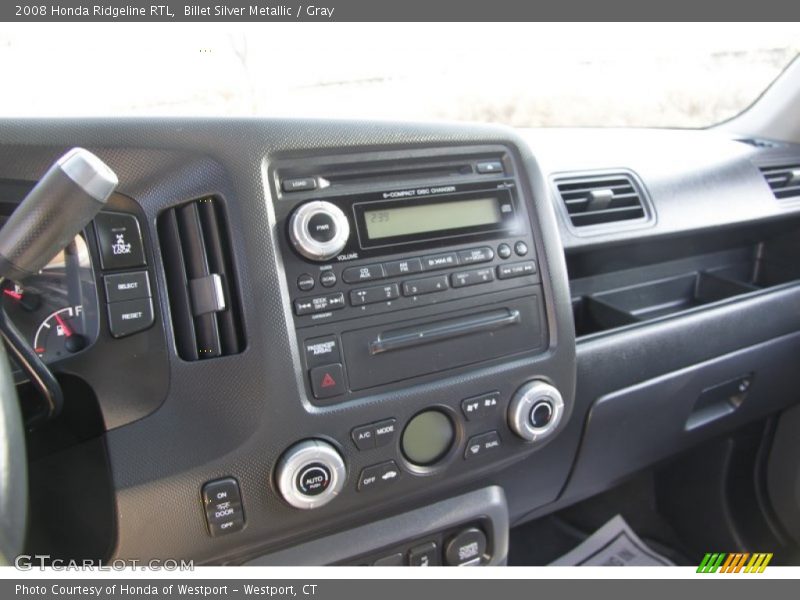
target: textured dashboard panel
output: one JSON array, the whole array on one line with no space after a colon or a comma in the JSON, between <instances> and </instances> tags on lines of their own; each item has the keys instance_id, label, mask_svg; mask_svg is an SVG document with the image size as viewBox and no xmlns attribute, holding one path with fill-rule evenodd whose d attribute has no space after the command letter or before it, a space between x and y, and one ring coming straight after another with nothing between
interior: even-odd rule
<instances>
[{"instance_id":1,"label":"textured dashboard panel","mask_svg":"<svg viewBox=\"0 0 800 600\"><path fill-rule=\"evenodd\" d=\"M520 133L529 143L543 171L553 177L576 171L595 171L632 170L641 178L656 209L655 224L640 227L620 225L588 237L578 236L562 216L558 220L565 249L570 252L611 243L615 244L683 234L696 230L725 227L800 214L800 205L777 202L756 166L760 162L800 156L800 146L790 145L773 149L760 149L731 139L721 133L703 130L667 130L621 129L591 130L560 129L556 130L524 130Z\"/></svg>"},{"instance_id":2,"label":"textured dashboard panel","mask_svg":"<svg viewBox=\"0 0 800 600\"><path fill-rule=\"evenodd\" d=\"M310 514L290 510L276 495L270 480L271 470L282 450L295 441L324 432L343 443L342 450L353 474L377 458L357 454L346 442L351 426L394 415L400 422L440 398L462 398L487 389L500 389L506 397L531 376L542 376L556 383L566 398L572 398L574 386L574 346L564 261L546 185L524 143L511 130L482 126L443 126L369 122L237 120L114 120L0 121L0 177L35 180L52 160L71 145L86 146L120 174L120 192L137 200L148 217L144 226L155 240L154 219L166 207L206 195L217 195L227 205L249 345L244 353L198 364L183 362L170 352L170 392L161 408L146 418L108 433L107 440L116 485L118 529L117 557L183 557L212 562L226 556L251 554L366 522L377 517L428 503L480 484L495 476L497 468L478 467L457 477L418 478L400 497L380 492L366 502L351 495ZM536 358L497 362L480 369L461 370L444 379L377 396L364 403L315 410L300 401L303 391L296 345L291 336L288 294L283 282L275 234L275 220L266 169L273 159L352 151L462 145L487 142L506 144L530 176L522 181L543 234L537 241L551 336L551 352ZM214 539L207 535L199 498L202 483L228 474L239 480L248 521L243 533ZM565 445L548 444L530 456L527 482L534 483L529 501L539 505L553 500L564 482L578 441L571 437ZM162 314L169 315L159 251L155 248L155 266ZM167 322L167 340L173 339Z\"/></svg>"}]
</instances>

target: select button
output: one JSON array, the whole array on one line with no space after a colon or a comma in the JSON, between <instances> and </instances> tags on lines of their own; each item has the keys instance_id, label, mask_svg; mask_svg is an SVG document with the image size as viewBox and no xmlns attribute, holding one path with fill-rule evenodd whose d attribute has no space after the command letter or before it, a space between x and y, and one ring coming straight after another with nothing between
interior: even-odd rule
<instances>
[{"instance_id":1,"label":"select button","mask_svg":"<svg viewBox=\"0 0 800 600\"><path fill-rule=\"evenodd\" d=\"M147 298L151 297L151 293L148 274L147 271L137 271L135 272L123 273L103 276L108 303Z\"/></svg>"}]
</instances>

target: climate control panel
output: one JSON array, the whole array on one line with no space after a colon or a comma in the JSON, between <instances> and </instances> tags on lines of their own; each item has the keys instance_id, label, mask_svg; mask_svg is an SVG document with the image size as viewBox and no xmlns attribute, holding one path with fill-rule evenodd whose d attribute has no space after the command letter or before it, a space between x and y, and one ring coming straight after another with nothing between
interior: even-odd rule
<instances>
[{"instance_id":1,"label":"climate control panel","mask_svg":"<svg viewBox=\"0 0 800 600\"><path fill-rule=\"evenodd\" d=\"M356 470L358 476L351 484L359 494L396 487L401 480L411 477L443 473L456 464L477 464L488 456L500 457L541 444L557 432L564 413L564 402L557 389L545 381L533 380L522 385L507 403L498 392L490 392L465 399L459 403L460 412L445 406L434 406L417 413L403 424L393 417L353 427L348 442L363 456L375 456L375 460ZM334 500L346 487L349 473L341 452L333 443L322 439L308 439L291 446L279 460L275 473L275 483L282 497L290 506L300 509L319 508Z\"/></svg>"}]
</instances>

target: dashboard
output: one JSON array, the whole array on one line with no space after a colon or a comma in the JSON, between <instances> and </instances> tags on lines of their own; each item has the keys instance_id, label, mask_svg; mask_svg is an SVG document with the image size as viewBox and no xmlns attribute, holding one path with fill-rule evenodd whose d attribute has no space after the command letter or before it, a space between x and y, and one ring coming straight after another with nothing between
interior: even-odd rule
<instances>
[{"instance_id":1,"label":"dashboard","mask_svg":"<svg viewBox=\"0 0 800 600\"><path fill-rule=\"evenodd\" d=\"M34 511L51 515L55 488L73 499L91 497L91 528L81 502L68 502L60 510L76 516L72 525L47 520L31 535L36 550L95 558L190 558L208 564L501 564L507 556L508 528L597 493L639 469L792 405L800 376L791 365L800 348L800 270L797 265L800 196L793 196L785 173L800 172L800 147L789 144L757 145L712 131L516 130L492 126L289 120L0 120L0 200L8 215L54 159L73 145L87 147L119 174L118 191L83 233L36 278L2 287L7 315L65 385L65 413L57 445L32 436L31 487Z\"/></svg>"}]
</instances>

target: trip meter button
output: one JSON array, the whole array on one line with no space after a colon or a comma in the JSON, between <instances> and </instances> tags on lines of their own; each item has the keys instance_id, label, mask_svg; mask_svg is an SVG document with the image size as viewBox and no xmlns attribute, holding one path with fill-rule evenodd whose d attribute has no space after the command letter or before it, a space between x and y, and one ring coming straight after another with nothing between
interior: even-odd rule
<instances>
[{"instance_id":1,"label":"trip meter button","mask_svg":"<svg viewBox=\"0 0 800 600\"><path fill-rule=\"evenodd\" d=\"M113 337L118 338L124 337L139 332L148 328L154 324L154 314L152 300L149 298L140 299L113 303L108 305L109 328Z\"/></svg>"},{"instance_id":2,"label":"trip meter button","mask_svg":"<svg viewBox=\"0 0 800 600\"><path fill-rule=\"evenodd\" d=\"M103 276L107 300L110 303L151 297L150 285L147 271L135 271L137 272L123 273Z\"/></svg>"}]
</instances>

